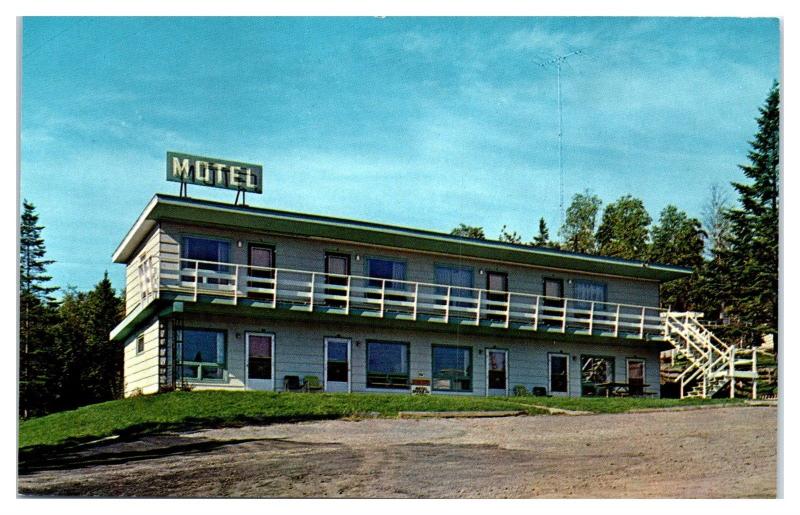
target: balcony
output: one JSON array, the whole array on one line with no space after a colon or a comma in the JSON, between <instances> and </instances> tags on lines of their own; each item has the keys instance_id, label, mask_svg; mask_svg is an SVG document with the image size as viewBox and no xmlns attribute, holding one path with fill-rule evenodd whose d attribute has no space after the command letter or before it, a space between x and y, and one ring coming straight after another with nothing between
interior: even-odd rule
<instances>
[{"instance_id":1,"label":"balcony","mask_svg":"<svg viewBox=\"0 0 800 515\"><path fill-rule=\"evenodd\" d=\"M140 263L139 274L142 306L167 293L173 298L191 302L210 300L216 303L271 309L329 313L342 315L486 327L526 331L654 340L663 340L665 332L665 310L653 307L565 298L556 298L527 293L498 291L351 275L347 276L310 271L260 267L231 263L186 259L167 259L154 255Z\"/></svg>"}]
</instances>

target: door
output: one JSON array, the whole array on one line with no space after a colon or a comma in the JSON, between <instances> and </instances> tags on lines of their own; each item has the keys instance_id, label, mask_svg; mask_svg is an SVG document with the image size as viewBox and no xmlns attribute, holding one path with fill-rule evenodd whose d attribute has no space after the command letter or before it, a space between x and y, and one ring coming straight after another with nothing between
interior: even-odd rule
<instances>
[{"instance_id":1,"label":"door","mask_svg":"<svg viewBox=\"0 0 800 515\"><path fill-rule=\"evenodd\" d=\"M486 349L486 357L487 383L486 395L499 395L508 396L508 350Z\"/></svg>"},{"instance_id":2,"label":"door","mask_svg":"<svg viewBox=\"0 0 800 515\"><path fill-rule=\"evenodd\" d=\"M275 271L271 270L274 266L274 248L262 245L250 244L248 251L248 263L252 268L248 268L248 296L254 298L271 302L273 298Z\"/></svg>"},{"instance_id":3,"label":"door","mask_svg":"<svg viewBox=\"0 0 800 515\"><path fill-rule=\"evenodd\" d=\"M247 332L246 337L246 389L274 391L274 335L269 333L253 333Z\"/></svg>"},{"instance_id":4,"label":"door","mask_svg":"<svg viewBox=\"0 0 800 515\"><path fill-rule=\"evenodd\" d=\"M565 303L563 299L563 279L545 278L543 288L544 292L543 307L542 314L546 317L550 317L541 321L541 325L552 327L561 327L563 323L561 320L555 320L561 318L565 315L564 311Z\"/></svg>"},{"instance_id":5,"label":"door","mask_svg":"<svg viewBox=\"0 0 800 515\"><path fill-rule=\"evenodd\" d=\"M643 394L645 371L645 364L643 360L635 359L629 359L627 362L627 380L629 387L630 395L639 396Z\"/></svg>"},{"instance_id":6,"label":"door","mask_svg":"<svg viewBox=\"0 0 800 515\"><path fill-rule=\"evenodd\" d=\"M549 354L549 372L550 394L556 396L569 396L569 356L565 354Z\"/></svg>"},{"instance_id":7,"label":"door","mask_svg":"<svg viewBox=\"0 0 800 515\"><path fill-rule=\"evenodd\" d=\"M348 278L344 276L350 276L350 256L345 254L326 253L325 258L325 273L330 275L325 275L325 284L336 286L335 288L325 288L325 303L327 306L346 308L347 302L345 298L348 293L346 287L348 283ZM326 296L335 296L343 298L329 298Z\"/></svg>"},{"instance_id":8,"label":"door","mask_svg":"<svg viewBox=\"0 0 800 515\"><path fill-rule=\"evenodd\" d=\"M487 282L486 305L487 310L492 311L485 316L489 320L505 322L508 308L508 277L506 273L486 271Z\"/></svg>"},{"instance_id":9,"label":"door","mask_svg":"<svg viewBox=\"0 0 800 515\"><path fill-rule=\"evenodd\" d=\"M324 343L324 385L325 391L334 392L351 392L350 355L351 340L342 338L325 338Z\"/></svg>"}]
</instances>

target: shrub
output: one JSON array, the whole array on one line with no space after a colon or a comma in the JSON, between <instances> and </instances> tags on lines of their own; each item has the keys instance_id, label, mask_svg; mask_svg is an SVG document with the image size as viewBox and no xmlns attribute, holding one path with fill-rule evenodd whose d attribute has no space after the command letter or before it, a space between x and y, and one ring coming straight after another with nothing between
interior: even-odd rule
<instances>
[{"instance_id":1,"label":"shrub","mask_svg":"<svg viewBox=\"0 0 800 515\"><path fill-rule=\"evenodd\" d=\"M515 385L513 388L513 395L516 396L527 396L529 393L527 389L524 385Z\"/></svg>"}]
</instances>

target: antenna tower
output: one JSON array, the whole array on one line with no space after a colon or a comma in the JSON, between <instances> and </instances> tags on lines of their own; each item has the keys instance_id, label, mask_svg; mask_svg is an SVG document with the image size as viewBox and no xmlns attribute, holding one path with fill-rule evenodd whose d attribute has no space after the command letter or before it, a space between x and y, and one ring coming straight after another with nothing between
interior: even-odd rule
<instances>
[{"instance_id":1,"label":"antenna tower","mask_svg":"<svg viewBox=\"0 0 800 515\"><path fill-rule=\"evenodd\" d=\"M558 135L559 176L559 208L561 220L561 226L563 226L565 221L564 198L564 181L563 158L563 146L562 142L563 124L561 93L561 66L569 57L582 54L582 50L577 50L551 59L539 64L543 67L554 65L557 71L557 97L559 122Z\"/></svg>"}]
</instances>

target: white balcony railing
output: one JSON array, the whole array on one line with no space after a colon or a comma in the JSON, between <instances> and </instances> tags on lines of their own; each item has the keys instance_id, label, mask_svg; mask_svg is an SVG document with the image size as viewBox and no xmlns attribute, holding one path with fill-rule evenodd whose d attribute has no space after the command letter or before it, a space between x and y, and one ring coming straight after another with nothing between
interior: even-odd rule
<instances>
[{"instance_id":1,"label":"white balcony railing","mask_svg":"<svg viewBox=\"0 0 800 515\"><path fill-rule=\"evenodd\" d=\"M488 326L526 330L646 338L663 338L665 329L664 310L653 307L565 298L553 298L534 294L440 285L428 283L277 268L270 268L231 263L185 259L164 260L151 271L157 277L159 292L180 292L196 302L201 295L228 299L232 305L245 302L253 306L276 309L280 308L313 312L317 311L357 316L386 317L400 319Z\"/></svg>"}]
</instances>

